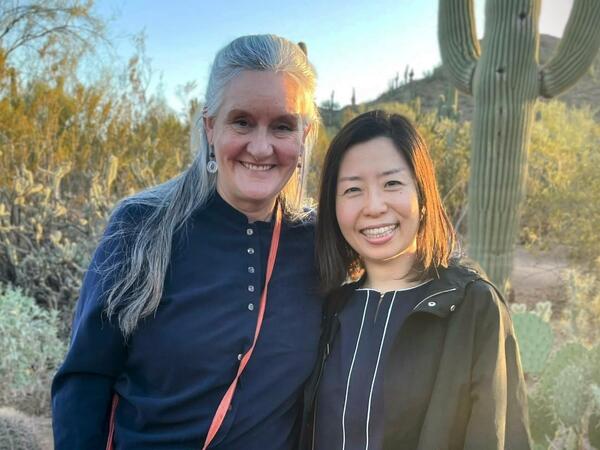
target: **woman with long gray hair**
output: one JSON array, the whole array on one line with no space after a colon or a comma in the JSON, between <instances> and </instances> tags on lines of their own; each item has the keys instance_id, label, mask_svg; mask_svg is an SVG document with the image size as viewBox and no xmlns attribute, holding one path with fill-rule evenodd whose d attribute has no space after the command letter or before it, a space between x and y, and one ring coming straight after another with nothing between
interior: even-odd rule
<instances>
[{"instance_id":1,"label":"woman with long gray hair","mask_svg":"<svg viewBox=\"0 0 600 450\"><path fill-rule=\"evenodd\" d=\"M313 260L313 224L301 208L302 180L318 127L318 112L314 102L316 73L300 46L274 35L241 36L222 49L215 57L205 95L205 105L193 124L192 148L197 152L191 165L178 177L122 201L116 208L85 277L75 314L70 349L52 385L53 424L56 450L130 449L292 449L297 443L297 424L302 387L316 359L321 312Z\"/></svg>"}]
</instances>

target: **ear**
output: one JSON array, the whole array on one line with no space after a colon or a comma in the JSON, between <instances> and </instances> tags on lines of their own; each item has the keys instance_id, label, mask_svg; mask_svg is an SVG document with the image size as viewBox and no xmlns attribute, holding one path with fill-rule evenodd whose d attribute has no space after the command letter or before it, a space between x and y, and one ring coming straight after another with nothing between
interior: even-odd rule
<instances>
[{"instance_id":1,"label":"ear","mask_svg":"<svg viewBox=\"0 0 600 450\"><path fill-rule=\"evenodd\" d=\"M207 138L209 144L212 145L213 140L214 128L214 118L212 117L208 117L204 115L202 119L203 121L205 131Z\"/></svg>"}]
</instances>

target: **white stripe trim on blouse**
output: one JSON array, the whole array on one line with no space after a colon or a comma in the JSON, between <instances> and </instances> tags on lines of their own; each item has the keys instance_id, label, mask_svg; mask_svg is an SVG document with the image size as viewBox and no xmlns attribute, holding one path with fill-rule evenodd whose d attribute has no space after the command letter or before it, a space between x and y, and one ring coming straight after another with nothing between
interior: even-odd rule
<instances>
[{"instance_id":1,"label":"white stripe trim on blouse","mask_svg":"<svg viewBox=\"0 0 600 450\"><path fill-rule=\"evenodd\" d=\"M368 293L363 312L361 323L354 352L349 371L348 376L346 387L344 403L343 407L342 420L342 450L345 450L346 437L345 422L346 411L349 392L350 381L359 345L365 319L367 307L369 303L369 293Z\"/></svg>"},{"instance_id":2,"label":"white stripe trim on blouse","mask_svg":"<svg viewBox=\"0 0 600 450\"><path fill-rule=\"evenodd\" d=\"M379 349L377 360L371 384L369 396L366 423L366 445L365 450L368 450L369 446L369 428L371 408L374 385L379 365L388 325L395 298L397 291L395 291L393 296L389 307L383 332L380 344Z\"/></svg>"}]
</instances>

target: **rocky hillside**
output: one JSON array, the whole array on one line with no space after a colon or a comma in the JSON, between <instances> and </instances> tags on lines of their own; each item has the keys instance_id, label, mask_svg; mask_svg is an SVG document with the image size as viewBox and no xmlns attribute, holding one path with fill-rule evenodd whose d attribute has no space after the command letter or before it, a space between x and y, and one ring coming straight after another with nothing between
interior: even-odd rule
<instances>
[{"instance_id":1,"label":"rocky hillside","mask_svg":"<svg viewBox=\"0 0 600 450\"><path fill-rule=\"evenodd\" d=\"M443 67L438 67L433 70L432 74L421 79L415 80L396 89L392 89L384 93L374 101L367 104L390 101L407 102L417 96L421 98L421 106L426 109L436 109L440 96L444 94L449 83ZM580 106L589 105L595 112L596 117L600 118L600 53L596 58L592 68L569 90L556 98L572 106ZM540 60L542 64L550 58L560 39L549 35L541 35L540 44ZM474 106L472 97L459 94L459 107L462 119L470 120Z\"/></svg>"}]
</instances>

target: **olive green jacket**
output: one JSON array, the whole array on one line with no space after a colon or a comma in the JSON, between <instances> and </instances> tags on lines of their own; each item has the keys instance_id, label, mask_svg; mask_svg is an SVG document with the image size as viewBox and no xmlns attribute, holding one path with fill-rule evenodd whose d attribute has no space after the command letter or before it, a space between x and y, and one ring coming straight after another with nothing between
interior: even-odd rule
<instances>
[{"instance_id":1,"label":"olive green jacket","mask_svg":"<svg viewBox=\"0 0 600 450\"><path fill-rule=\"evenodd\" d=\"M526 389L515 334L507 305L495 287L477 271L463 265L453 264L450 268L441 270L438 278L429 283L427 293L412 311L395 337L383 372L384 394L384 450L504 449L519 450L531 448L526 401ZM319 362L306 387L300 444L300 450L311 450L315 416L314 403L322 371L327 369L328 350L339 328L338 314L357 285L353 283L342 287L328 297L322 330Z\"/></svg>"}]
</instances>

